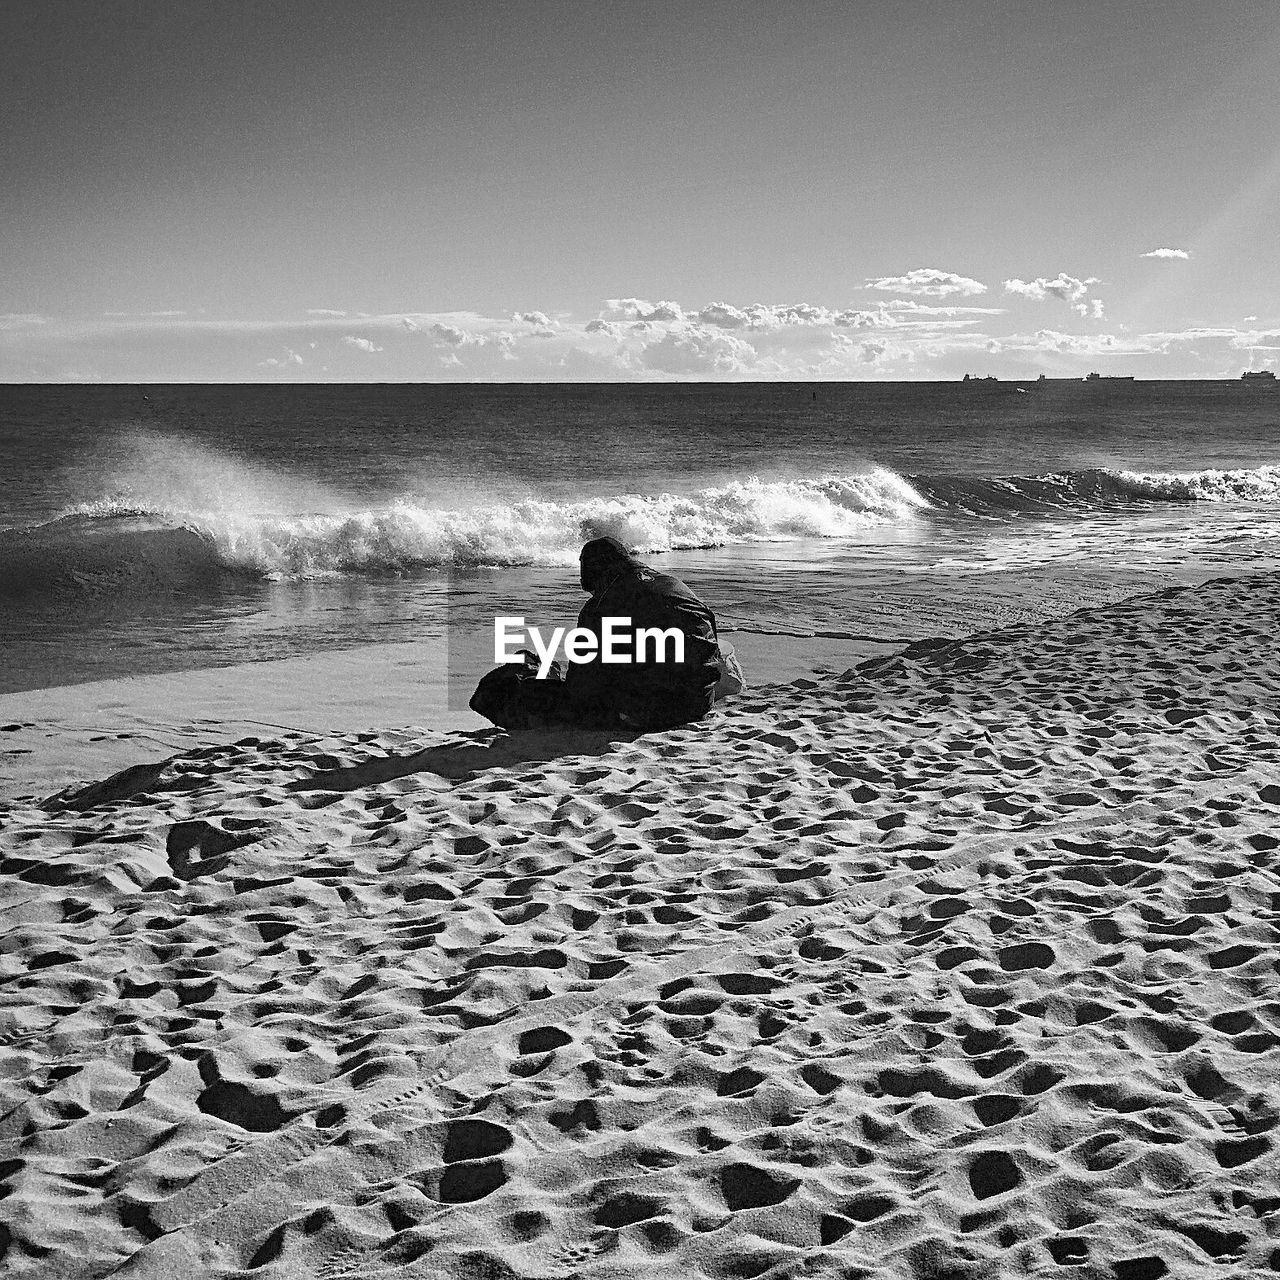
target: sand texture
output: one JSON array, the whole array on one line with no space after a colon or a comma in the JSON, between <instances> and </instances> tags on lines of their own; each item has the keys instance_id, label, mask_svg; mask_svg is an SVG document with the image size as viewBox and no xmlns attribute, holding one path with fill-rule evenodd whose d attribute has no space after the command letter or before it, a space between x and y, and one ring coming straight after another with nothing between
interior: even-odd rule
<instances>
[{"instance_id":1,"label":"sand texture","mask_svg":"<svg viewBox=\"0 0 1280 1280\"><path fill-rule=\"evenodd\" d=\"M105 777L150 756L157 759L211 743L282 731L317 736L336 730L345 735L412 723L416 742L424 733L485 728L489 723L467 707L478 679L493 666L492 629L467 628L448 645L441 636L425 636L413 642L370 645L294 658L129 677L0 695L0 801L19 794L47 795L71 785ZM819 669L837 673L856 663L902 647L834 636L732 633L731 640L750 673L765 671L774 682L791 680Z\"/></svg>"},{"instance_id":2,"label":"sand texture","mask_svg":"<svg viewBox=\"0 0 1280 1280\"><path fill-rule=\"evenodd\" d=\"M0 812L4 899L0 917L0 1249L7 1277L621 1277L1112 1278L1259 1276L1280 1270L1280 661L1280 580L1258 578L1163 593L1041 625L916 646L837 677L754 690L694 728L618 742L603 736L288 732L196 747L49 800L11 800Z\"/></svg>"}]
</instances>

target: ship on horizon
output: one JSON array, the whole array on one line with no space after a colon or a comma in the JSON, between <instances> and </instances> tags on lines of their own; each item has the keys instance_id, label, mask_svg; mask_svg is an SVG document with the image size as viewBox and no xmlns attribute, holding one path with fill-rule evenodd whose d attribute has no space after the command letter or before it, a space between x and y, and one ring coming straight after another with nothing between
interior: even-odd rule
<instances>
[{"instance_id":1,"label":"ship on horizon","mask_svg":"<svg viewBox=\"0 0 1280 1280\"><path fill-rule=\"evenodd\" d=\"M1241 380L1247 382L1260 381L1258 382L1273 381L1277 378L1274 371L1270 370L1259 370L1257 371L1247 370L1241 373Z\"/></svg>"},{"instance_id":2,"label":"ship on horizon","mask_svg":"<svg viewBox=\"0 0 1280 1280\"><path fill-rule=\"evenodd\" d=\"M1039 374L1035 381L1040 384L1049 383L1071 384L1088 383L1100 381L1111 381L1132 382L1136 380L1135 375L1103 375L1096 372L1090 372L1082 378L1078 376L1055 376L1051 377L1043 373Z\"/></svg>"}]
</instances>

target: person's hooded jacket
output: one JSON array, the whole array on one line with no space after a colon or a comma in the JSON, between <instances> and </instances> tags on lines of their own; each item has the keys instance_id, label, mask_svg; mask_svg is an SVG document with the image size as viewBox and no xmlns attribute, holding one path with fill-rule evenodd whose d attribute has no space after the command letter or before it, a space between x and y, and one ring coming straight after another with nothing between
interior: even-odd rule
<instances>
[{"instance_id":1,"label":"person's hooded jacket","mask_svg":"<svg viewBox=\"0 0 1280 1280\"><path fill-rule=\"evenodd\" d=\"M578 711L608 721L619 715L624 721L641 727L696 719L710 709L720 676L718 642L714 615L681 580L646 567L617 539L605 536L587 543L581 554L581 583L591 595L579 614L578 624L602 640L605 617L630 618L630 652L635 653L634 631L639 628L678 629L684 636L684 662L603 663L598 655L591 663L570 663L566 675L566 692ZM647 646L647 657L653 657L653 646Z\"/></svg>"}]
</instances>

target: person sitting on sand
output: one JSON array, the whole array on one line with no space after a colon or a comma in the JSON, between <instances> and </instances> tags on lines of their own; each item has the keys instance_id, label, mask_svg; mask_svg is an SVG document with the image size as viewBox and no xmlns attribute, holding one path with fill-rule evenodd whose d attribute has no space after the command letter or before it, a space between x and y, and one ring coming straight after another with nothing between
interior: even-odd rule
<instances>
[{"instance_id":1,"label":"person sitting on sand","mask_svg":"<svg viewBox=\"0 0 1280 1280\"><path fill-rule=\"evenodd\" d=\"M580 555L580 583L590 597L579 614L578 625L599 641L593 659L569 663L566 671L558 662L546 679L536 679L531 658L522 669L511 663L484 676L470 702L472 709L504 728L528 728L562 724L602 728L627 727L643 731L661 730L698 720L711 709L722 674L720 651L714 615L684 582L643 565L617 538L601 537L586 543ZM625 629L612 631L629 639L633 654L638 629L677 630L683 638L683 661L607 663L603 660L605 619L627 619Z\"/></svg>"},{"instance_id":2,"label":"person sitting on sand","mask_svg":"<svg viewBox=\"0 0 1280 1280\"><path fill-rule=\"evenodd\" d=\"M667 728L699 719L711 709L720 675L718 639L714 615L681 579L659 573L639 561L618 539L605 536L586 543L580 555L580 583L591 596L579 613L578 625L600 638L605 617L630 618L632 634L640 628L677 629L684 637L684 660L608 665L598 656L590 663L570 664L565 679L567 700L577 721L619 722L642 730Z\"/></svg>"}]
</instances>

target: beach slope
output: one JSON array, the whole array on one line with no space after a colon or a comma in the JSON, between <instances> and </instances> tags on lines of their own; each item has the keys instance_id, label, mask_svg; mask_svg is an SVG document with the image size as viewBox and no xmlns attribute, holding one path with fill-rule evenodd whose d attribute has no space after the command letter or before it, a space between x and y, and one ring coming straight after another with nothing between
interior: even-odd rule
<instances>
[{"instance_id":1,"label":"beach slope","mask_svg":"<svg viewBox=\"0 0 1280 1280\"><path fill-rule=\"evenodd\" d=\"M262 732L146 758L113 777L0 809L0 1180L0 1254L10 1276L527 1277L778 1276L909 1277L1242 1275L1280 1269L1280 976L1280 665L1275 662L1280 579L1265 576L1166 592L1031 627L919 645L841 675L752 690L697 727L627 740L580 734Z\"/></svg>"}]
</instances>

